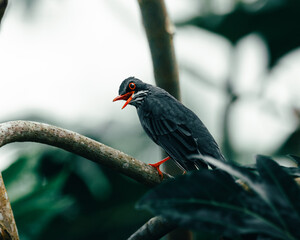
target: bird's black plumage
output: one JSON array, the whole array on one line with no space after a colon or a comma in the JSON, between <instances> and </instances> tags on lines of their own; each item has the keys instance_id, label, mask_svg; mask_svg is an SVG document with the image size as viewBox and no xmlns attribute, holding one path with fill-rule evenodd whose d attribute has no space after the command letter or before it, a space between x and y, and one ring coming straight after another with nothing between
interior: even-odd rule
<instances>
[{"instance_id":1,"label":"bird's black plumage","mask_svg":"<svg viewBox=\"0 0 300 240\"><path fill-rule=\"evenodd\" d=\"M124 80L120 86L119 93L121 96L132 92L130 104L135 106L142 126L149 137L157 144L162 147L173 160L180 166L187 171L207 167L205 162L192 157L198 155L205 155L213 157L220 160L225 160L219 149L217 144L212 136L199 118L189 109L164 90L158 87L145 83L135 77L131 77Z\"/></svg>"}]
</instances>

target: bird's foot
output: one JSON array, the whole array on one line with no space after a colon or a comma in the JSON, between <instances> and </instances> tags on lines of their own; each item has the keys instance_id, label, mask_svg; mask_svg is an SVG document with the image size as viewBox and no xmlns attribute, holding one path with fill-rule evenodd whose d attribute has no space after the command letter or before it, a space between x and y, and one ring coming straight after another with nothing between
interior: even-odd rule
<instances>
[{"instance_id":1,"label":"bird's foot","mask_svg":"<svg viewBox=\"0 0 300 240\"><path fill-rule=\"evenodd\" d=\"M159 175L160 175L161 181L163 178L163 174L159 168L161 164L165 162L171 158L169 156L167 157L162 160L158 162L153 164L148 164L153 167L157 170Z\"/></svg>"},{"instance_id":2,"label":"bird's foot","mask_svg":"<svg viewBox=\"0 0 300 240\"><path fill-rule=\"evenodd\" d=\"M159 170L160 165L157 165L157 163L153 164L148 164L153 167L157 170L159 175L161 179L162 181L163 179L163 174L160 169Z\"/></svg>"}]
</instances>

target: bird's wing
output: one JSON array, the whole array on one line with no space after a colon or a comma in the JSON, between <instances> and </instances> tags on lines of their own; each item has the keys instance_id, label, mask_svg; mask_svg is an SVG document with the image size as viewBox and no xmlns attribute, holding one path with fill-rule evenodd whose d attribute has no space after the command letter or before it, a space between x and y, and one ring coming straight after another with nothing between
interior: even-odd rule
<instances>
[{"instance_id":1,"label":"bird's wing","mask_svg":"<svg viewBox=\"0 0 300 240\"><path fill-rule=\"evenodd\" d=\"M196 139L194 139L190 130L186 128L183 124L178 124L170 119L163 118L157 119L146 117L143 122L143 126L146 132L152 139L155 142L159 145L168 153L170 157L174 160L186 170L194 170L200 167L195 166L195 161L190 161L189 156L199 154L198 145Z\"/></svg>"},{"instance_id":2,"label":"bird's wing","mask_svg":"<svg viewBox=\"0 0 300 240\"><path fill-rule=\"evenodd\" d=\"M187 170L192 170L201 168L206 165L202 160L190 158L191 156L200 154L201 155L208 155L218 159L223 159L217 144L207 129L198 117L194 113L168 94L165 93L147 97L150 98L143 107L142 109L138 110L138 114L144 129L151 139L165 150L173 160L174 160Z\"/></svg>"}]
</instances>

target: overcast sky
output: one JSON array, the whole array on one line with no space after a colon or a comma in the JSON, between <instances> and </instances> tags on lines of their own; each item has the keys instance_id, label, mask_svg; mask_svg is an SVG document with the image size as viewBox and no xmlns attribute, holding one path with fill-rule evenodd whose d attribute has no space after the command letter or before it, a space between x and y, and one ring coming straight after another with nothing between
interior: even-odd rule
<instances>
[{"instance_id":1,"label":"overcast sky","mask_svg":"<svg viewBox=\"0 0 300 240\"><path fill-rule=\"evenodd\" d=\"M150 83L154 83L150 55L136 0L112 0L108 1L90 0L84 5L81 0L40 0L31 18L25 18L23 6L15 1L10 1L10 5L1 27L0 38L1 92L0 98L1 108L1 120L13 119L31 114L41 114L55 120L59 126L70 128L76 124L87 126L114 118L124 122L132 120L134 124L139 124L133 107L121 111L121 103L112 103L112 99L117 95L120 82L128 76L135 76ZM234 108L232 119L233 131L232 136L238 148L245 149L250 146L263 152L271 151L292 131L296 124L289 111L279 113L279 119L261 113L265 103L260 100L250 102L247 99ZM190 27L185 29L176 31L175 46L179 64L188 64L204 73L214 84L222 86L230 71L232 57L232 47L227 40L205 31ZM238 67L233 77L237 83L237 91L255 95L259 91L257 82L266 76L267 54L264 44L259 37L251 35L239 43L235 58L244 60L238 62ZM218 89L213 90L206 87L195 88L195 81L191 75L181 72L181 80L183 101L197 113L216 137L220 139L220 120L226 99ZM299 54L295 53L283 62L283 67L272 74L272 78L276 79L276 83L267 93L266 98L280 106L289 105L298 95L296 90L299 86ZM168 0L167 5L172 19L184 19L187 15L196 14L199 1L189 1L189 5L183 1ZM289 73L290 84L287 84L285 71ZM225 5L217 11L229 11Z\"/></svg>"}]
</instances>

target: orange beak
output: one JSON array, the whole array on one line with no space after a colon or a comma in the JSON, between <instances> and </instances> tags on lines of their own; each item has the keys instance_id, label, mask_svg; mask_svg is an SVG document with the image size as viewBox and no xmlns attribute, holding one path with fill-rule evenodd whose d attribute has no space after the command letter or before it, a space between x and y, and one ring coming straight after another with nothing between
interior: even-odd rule
<instances>
[{"instance_id":1,"label":"orange beak","mask_svg":"<svg viewBox=\"0 0 300 240\"><path fill-rule=\"evenodd\" d=\"M113 99L113 102L120 100L126 100L126 101L122 108L123 109L129 104L132 99L132 95L134 94L134 91L132 91L125 94L121 95L120 95Z\"/></svg>"}]
</instances>

